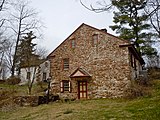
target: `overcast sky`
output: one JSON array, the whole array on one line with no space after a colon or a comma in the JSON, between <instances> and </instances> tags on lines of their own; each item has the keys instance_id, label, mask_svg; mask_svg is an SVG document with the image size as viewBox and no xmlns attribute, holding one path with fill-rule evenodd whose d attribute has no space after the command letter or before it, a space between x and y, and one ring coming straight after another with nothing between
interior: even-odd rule
<instances>
[{"instance_id":1,"label":"overcast sky","mask_svg":"<svg viewBox=\"0 0 160 120\"><path fill-rule=\"evenodd\" d=\"M83 23L90 25L99 29L106 28L109 33L113 33L109 26L112 25L112 17L113 17L111 13L105 12L101 13L97 13L90 11L85 8L80 4L79 0L32 0L32 6L39 11L40 11L40 14L39 14L46 27L44 30L44 41L39 42L48 49L50 53L53 49L54 49L66 38L78 27ZM89 0L84 0L85 3L87 1L89 4ZM93 3L94 0L92 0Z\"/></svg>"}]
</instances>

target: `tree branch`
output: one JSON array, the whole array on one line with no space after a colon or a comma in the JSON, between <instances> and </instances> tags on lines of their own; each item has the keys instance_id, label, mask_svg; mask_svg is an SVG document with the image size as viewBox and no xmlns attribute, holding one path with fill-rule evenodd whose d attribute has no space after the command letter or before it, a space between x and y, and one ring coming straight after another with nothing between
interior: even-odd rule
<instances>
[{"instance_id":1,"label":"tree branch","mask_svg":"<svg viewBox=\"0 0 160 120\"><path fill-rule=\"evenodd\" d=\"M81 5L84 6L87 9L91 11L93 11L97 13L100 13L105 11L110 11L112 8L114 6L112 4L108 4L108 6L104 0L104 4L101 3L101 2L97 2L99 5L103 6L102 8L94 8L93 5L90 5L90 8L88 7L82 2L82 0L80 0ZM105 4L105 5L104 5Z\"/></svg>"},{"instance_id":2,"label":"tree branch","mask_svg":"<svg viewBox=\"0 0 160 120\"><path fill-rule=\"evenodd\" d=\"M2 0L2 3L0 5L0 11L2 11L3 6L5 2L5 0Z\"/></svg>"}]
</instances>

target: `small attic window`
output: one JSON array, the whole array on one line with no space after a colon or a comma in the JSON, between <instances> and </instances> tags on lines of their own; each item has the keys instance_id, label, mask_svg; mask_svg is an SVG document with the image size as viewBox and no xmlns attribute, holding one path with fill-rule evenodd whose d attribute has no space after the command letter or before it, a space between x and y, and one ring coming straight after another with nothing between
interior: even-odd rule
<instances>
[{"instance_id":1,"label":"small attic window","mask_svg":"<svg viewBox=\"0 0 160 120\"><path fill-rule=\"evenodd\" d=\"M76 43L75 39L71 39L71 48L75 48L76 47Z\"/></svg>"},{"instance_id":2,"label":"small attic window","mask_svg":"<svg viewBox=\"0 0 160 120\"><path fill-rule=\"evenodd\" d=\"M98 34L94 34L93 36L92 34L92 46L94 46L98 44Z\"/></svg>"}]
</instances>

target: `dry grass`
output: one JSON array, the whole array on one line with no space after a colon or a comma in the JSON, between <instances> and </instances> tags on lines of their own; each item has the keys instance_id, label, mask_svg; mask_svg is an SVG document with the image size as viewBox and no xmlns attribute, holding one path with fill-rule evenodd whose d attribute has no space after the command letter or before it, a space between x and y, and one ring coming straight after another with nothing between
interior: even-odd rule
<instances>
[{"instance_id":1,"label":"dry grass","mask_svg":"<svg viewBox=\"0 0 160 120\"><path fill-rule=\"evenodd\" d=\"M14 111L5 112L1 112L0 115L0 119L3 120L54 120L97 120L122 119L120 120L129 119L142 119L147 120L145 119L150 119L159 120L158 116L160 115L160 104L157 99L153 99L143 98L145 99L127 100L113 100L103 99L97 100L77 101L69 103L51 103L47 105L43 105L36 107L26 107L20 108ZM154 103L157 102L156 104Z\"/></svg>"},{"instance_id":2,"label":"dry grass","mask_svg":"<svg viewBox=\"0 0 160 120\"><path fill-rule=\"evenodd\" d=\"M151 68L148 70L149 76L149 77L151 80L154 79L160 79L160 68Z\"/></svg>"},{"instance_id":3,"label":"dry grass","mask_svg":"<svg viewBox=\"0 0 160 120\"><path fill-rule=\"evenodd\" d=\"M135 119L142 120L159 120L160 112L160 81L156 80L157 81L153 81L152 85L154 93L150 96L141 97L134 99L101 99L91 100L63 102L60 101L47 104L44 104L37 107L20 107L11 111L1 111L0 114L0 120L137 120Z\"/></svg>"},{"instance_id":4,"label":"dry grass","mask_svg":"<svg viewBox=\"0 0 160 120\"><path fill-rule=\"evenodd\" d=\"M1 93L7 91L5 92L10 92L11 94L15 96L19 96L28 95L28 86L26 85L21 85L23 86L17 85L12 85L4 84L0 84L0 96L1 94ZM42 94L45 92L43 91L46 87L47 89L47 84L43 84L42 86L44 87L39 86L41 85L34 84L32 88L32 95L37 95Z\"/></svg>"}]
</instances>

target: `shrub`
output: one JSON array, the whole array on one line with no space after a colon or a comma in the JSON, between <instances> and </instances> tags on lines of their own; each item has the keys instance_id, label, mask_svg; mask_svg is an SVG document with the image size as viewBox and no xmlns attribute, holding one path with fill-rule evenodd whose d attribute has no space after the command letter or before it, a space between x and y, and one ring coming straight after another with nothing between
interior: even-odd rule
<instances>
[{"instance_id":1,"label":"shrub","mask_svg":"<svg viewBox=\"0 0 160 120\"><path fill-rule=\"evenodd\" d=\"M149 68L148 72L149 74L149 78L152 79L160 79L160 68Z\"/></svg>"},{"instance_id":2,"label":"shrub","mask_svg":"<svg viewBox=\"0 0 160 120\"><path fill-rule=\"evenodd\" d=\"M4 89L0 90L0 99L1 97L0 101L6 99L10 97L15 93L18 91L14 90L2 90Z\"/></svg>"},{"instance_id":3,"label":"shrub","mask_svg":"<svg viewBox=\"0 0 160 120\"><path fill-rule=\"evenodd\" d=\"M140 84L136 81L132 81L131 84L130 88L127 89L124 93L124 97L127 98L131 99L143 96L150 96L151 95L151 91L152 91L150 86L147 86Z\"/></svg>"},{"instance_id":4,"label":"shrub","mask_svg":"<svg viewBox=\"0 0 160 120\"><path fill-rule=\"evenodd\" d=\"M6 81L7 84L14 85L20 83L21 79L17 76L13 76L9 77Z\"/></svg>"},{"instance_id":5,"label":"shrub","mask_svg":"<svg viewBox=\"0 0 160 120\"><path fill-rule=\"evenodd\" d=\"M0 84L4 84L5 82L5 80L1 80L0 78Z\"/></svg>"}]
</instances>

